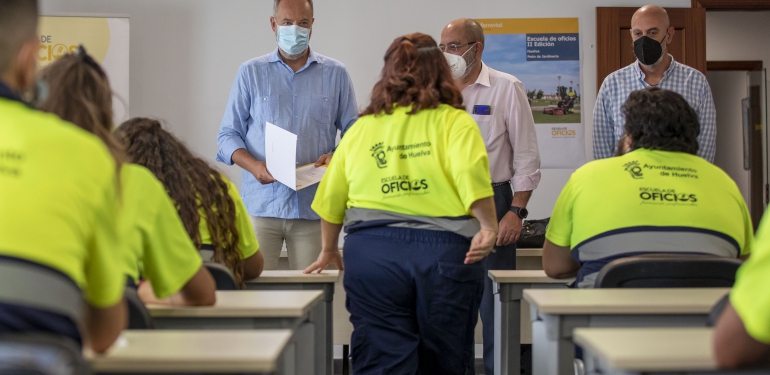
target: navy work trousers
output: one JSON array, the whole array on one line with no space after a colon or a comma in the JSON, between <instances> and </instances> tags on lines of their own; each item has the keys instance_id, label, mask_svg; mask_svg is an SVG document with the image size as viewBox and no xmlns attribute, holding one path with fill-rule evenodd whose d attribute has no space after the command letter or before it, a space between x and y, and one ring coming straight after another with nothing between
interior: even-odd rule
<instances>
[{"instance_id":1,"label":"navy work trousers","mask_svg":"<svg viewBox=\"0 0 770 375\"><path fill-rule=\"evenodd\" d=\"M351 356L353 373L357 375L382 374L429 374L462 375L473 366L474 329L478 319L478 308L481 301L485 271L482 262L468 265L462 264L471 244L467 238L448 232L406 228L377 227L355 231L347 236L344 246L346 304L354 330L351 340Z\"/></svg>"},{"instance_id":2,"label":"navy work trousers","mask_svg":"<svg viewBox=\"0 0 770 375\"><path fill-rule=\"evenodd\" d=\"M493 375L494 371L494 298L493 281L488 277L484 277L484 288L482 301L480 307L480 314L483 325L483 356L485 371L486 375ZM483 261L485 269L485 275L487 275L489 270L516 270L516 243L505 246L495 246L495 252L489 254L489 256ZM513 193L510 184L505 184L494 188L494 198L498 221L499 221L508 213L513 201Z\"/></svg>"}]
</instances>

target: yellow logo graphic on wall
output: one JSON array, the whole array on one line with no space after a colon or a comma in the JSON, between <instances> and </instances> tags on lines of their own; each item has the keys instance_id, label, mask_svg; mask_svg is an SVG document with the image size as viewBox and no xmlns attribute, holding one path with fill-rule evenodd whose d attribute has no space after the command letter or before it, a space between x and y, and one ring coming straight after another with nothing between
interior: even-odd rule
<instances>
[{"instance_id":1,"label":"yellow logo graphic on wall","mask_svg":"<svg viewBox=\"0 0 770 375\"><path fill-rule=\"evenodd\" d=\"M38 67L42 68L55 61L68 53L75 52L80 44L84 45L89 54L99 63L103 63L110 46L110 29L106 18L84 17L40 17L38 31L40 43L38 54Z\"/></svg>"}]
</instances>

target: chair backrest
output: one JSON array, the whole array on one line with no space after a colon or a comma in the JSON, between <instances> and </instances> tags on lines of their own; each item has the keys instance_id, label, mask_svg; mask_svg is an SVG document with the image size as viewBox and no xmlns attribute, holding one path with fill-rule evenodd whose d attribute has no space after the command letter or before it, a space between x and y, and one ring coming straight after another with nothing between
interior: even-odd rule
<instances>
[{"instance_id":1,"label":"chair backrest","mask_svg":"<svg viewBox=\"0 0 770 375\"><path fill-rule=\"evenodd\" d=\"M714 327L717 321L723 312L725 308L729 302L729 292L717 302L712 308L709 314L707 324L708 327Z\"/></svg>"},{"instance_id":2,"label":"chair backrest","mask_svg":"<svg viewBox=\"0 0 770 375\"><path fill-rule=\"evenodd\" d=\"M78 345L70 339L54 335L37 333L27 334L0 334L0 374L17 375L86 375L91 373L88 364L84 359Z\"/></svg>"},{"instance_id":3,"label":"chair backrest","mask_svg":"<svg viewBox=\"0 0 770 375\"><path fill-rule=\"evenodd\" d=\"M602 268L595 281L594 287L599 288L689 288L730 287L734 284L736 271L743 262L737 259L706 255L658 254L649 254L618 259L609 263Z\"/></svg>"},{"instance_id":4,"label":"chair backrest","mask_svg":"<svg viewBox=\"0 0 770 375\"><path fill-rule=\"evenodd\" d=\"M206 249L202 248L202 249L198 251L201 257L204 262L213 262L214 252L214 250Z\"/></svg>"},{"instance_id":5,"label":"chair backrest","mask_svg":"<svg viewBox=\"0 0 770 375\"><path fill-rule=\"evenodd\" d=\"M135 288L127 286L124 291L124 295L128 309L128 329L150 329L154 328L154 323L144 304L139 297Z\"/></svg>"},{"instance_id":6,"label":"chair backrest","mask_svg":"<svg viewBox=\"0 0 770 375\"><path fill-rule=\"evenodd\" d=\"M216 290L237 290L238 286L234 276L230 269L220 264L211 262L204 262L204 265L214 278L216 285Z\"/></svg>"},{"instance_id":7,"label":"chair backrest","mask_svg":"<svg viewBox=\"0 0 770 375\"><path fill-rule=\"evenodd\" d=\"M73 280L61 272L45 266L20 259L2 256L0 260L0 301L8 304L30 308L53 313L67 317L74 322L82 322L83 314L83 304L82 291Z\"/></svg>"}]
</instances>

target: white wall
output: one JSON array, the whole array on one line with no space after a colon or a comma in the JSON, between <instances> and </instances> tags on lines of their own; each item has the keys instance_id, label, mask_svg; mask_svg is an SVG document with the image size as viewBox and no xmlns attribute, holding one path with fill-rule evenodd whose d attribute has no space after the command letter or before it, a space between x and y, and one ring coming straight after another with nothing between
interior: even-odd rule
<instances>
[{"instance_id":1,"label":"white wall","mask_svg":"<svg viewBox=\"0 0 770 375\"><path fill-rule=\"evenodd\" d=\"M716 153L714 163L725 171L736 183L745 201L749 204L749 172L744 170L743 155L744 146L743 137L742 99L747 97L748 78L746 72L734 71L713 71L707 73L708 80L712 90L717 114L717 132Z\"/></svg>"},{"instance_id":2,"label":"white wall","mask_svg":"<svg viewBox=\"0 0 770 375\"><path fill-rule=\"evenodd\" d=\"M275 47L274 38L269 26L269 17L272 12L272 1L265 0L40 0L43 12L49 14L63 12L128 14L131 18L131 37L130 84L131 116L152 116L166 120L170 129L194 150L212 161L217 149L216 136L232 81L240 64L250 58L271 52ZM592 116L596 90L595 6L642 6L650 0L470 0L438 0L426 1L404 0L373 1L355 0L316 0L315 22L311 44L316 51L339 60L347 65L355 87L359 105L364 107L381 68L384 51L396 36L417 31L433 35L437 40L443 26L451 20L462 17L489 18L578 17L580 22L583 69L581 91L585 93L583 107L586 130L586 155L591 156ZM556 197L573 170L545 170L540 185L530 203L531 218L549 217ZM674 7L690 7L690 0L659 0L656 4ZM240 181L240 172L230 167L226 172L236 183Z\"/></svg>"},{"instance_id":3,"label":"white wall","mask_svg":"<svg viewBox=\"0 0 770 375\"><path fill-rule=\"evenodd\" d=\"M707 61L732 60L762 60L764 69L770 67L770 38L767 38L767 31L770 24L770 11L758 11L754 12L707 12L706 25ZM766 133L768 128L764 125L762 139L764 154L767 155ZM762 119L764 124L767 105L770 104L766 99L765 106L762 110ZM765 169L763 174L765 183L769 180ZM763 162L767 164L766 155ZM744 92L742 98L748 95Z\"/></svg>"}]
</instances>

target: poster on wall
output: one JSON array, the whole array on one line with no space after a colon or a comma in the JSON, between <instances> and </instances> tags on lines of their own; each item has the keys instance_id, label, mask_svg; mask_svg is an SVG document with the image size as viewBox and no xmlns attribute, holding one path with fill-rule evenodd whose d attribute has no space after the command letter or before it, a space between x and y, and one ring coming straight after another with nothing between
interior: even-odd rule
<instances>
[{"instance_id":1,"label":"poster on wall","mask_svg":"<svg viewBox=\"0 0 770 375\"><path fill-rule=\"evenodd\" d=\"M541 168L576 168L585 163L585 147L581 100L581 69L579 35L579 23L577 18L539 18L535 19L477 19L485 33L484 63L493 69L513 75L524 83L534 119L541 159Z\"/></svg>"},{"instance_id":2,"label":"poster on wall","mask_svg":"<svg viewBox=\"0 0 770 375\"><path fill-rule=\"evenodd\" d=\"M65 55L76 51L79 45L83 45L87 51L104 69L108 77L113 93L113 117L116 124L128 119L129 113L129 18L125 17L56 16L41 16L38 31L40 43L40 49L38 53L38 67L43 68Z\"/></svg>"}]
</instances>

